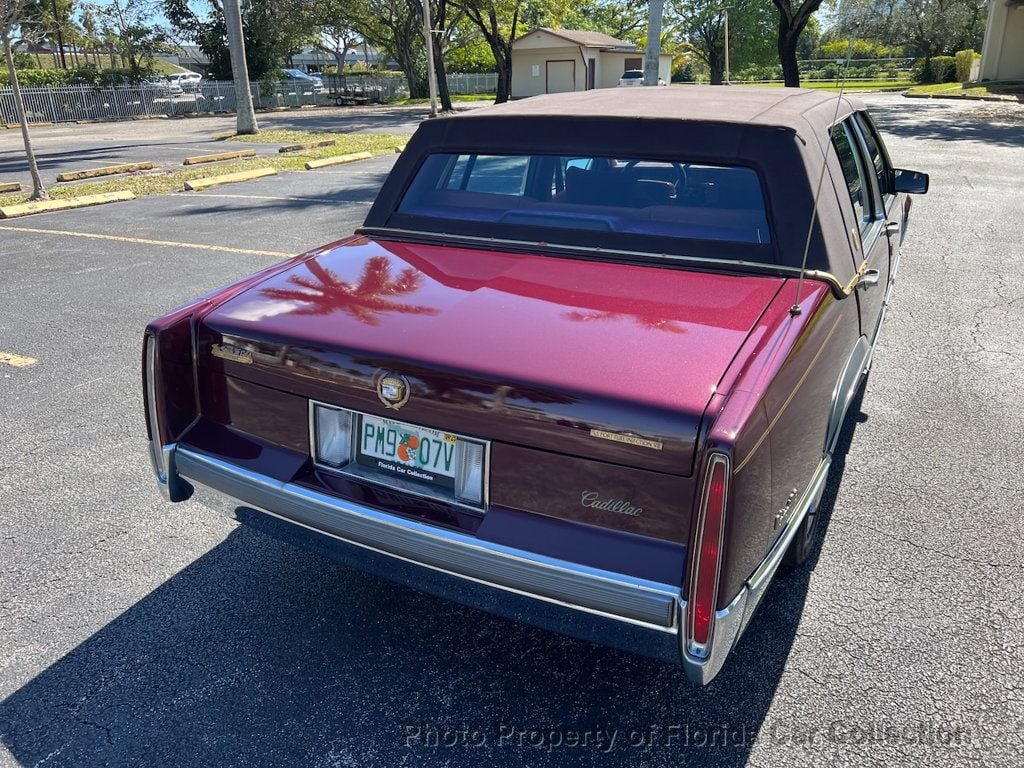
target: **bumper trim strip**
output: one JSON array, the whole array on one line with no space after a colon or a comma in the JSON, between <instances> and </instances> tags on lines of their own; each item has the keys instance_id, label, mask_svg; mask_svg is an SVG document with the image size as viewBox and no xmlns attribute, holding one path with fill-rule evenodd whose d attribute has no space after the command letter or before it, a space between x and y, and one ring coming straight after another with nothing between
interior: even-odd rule
<instances>
[{"instance_id":1,"label":"bumper trim strip","mask_svg":"<svg viewBox=\"0 0 1024 768\"><path fill-rule=\"evenodd\" d=\"M225 495L246 506L335 539L440 572L576 610L666 633L678 633L680 588L529 553L399 517L363 505L308 489L293 483L281 482L179 445L174 448L174 467L180 477Z\"/></svg>"}]
</instances>

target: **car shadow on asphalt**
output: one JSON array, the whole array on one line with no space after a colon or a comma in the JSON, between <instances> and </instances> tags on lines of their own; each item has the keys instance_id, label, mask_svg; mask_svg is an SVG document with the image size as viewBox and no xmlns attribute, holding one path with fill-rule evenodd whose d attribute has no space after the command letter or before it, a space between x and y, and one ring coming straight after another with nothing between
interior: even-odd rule
<instances>
[{"instance_id":1,"label":"car shadow on asphalt","mask_svg":"<svg viewBox=\"0 0 1024 768\"><path fill-rule=\"evenodd\" d=\"M789 724L786 712L767 716L798 627L814 562L778 577L722 673L705 689L693 687L677 667L501 619L352 571L243 526L0 703L0 739L21 765L359 765L663 765L744 766L756 738L774 744ZM821 506L819 535L827 529L842 477L843 457L861 419L859 395L844 426Z\"/></svg>"},{"instance_id":2,"label":"car shadow on asphalt","mask_svg":"<svg viewBox=\"0 0 1024 768\"><path fill-rule=\"evenodd\" d=\"M967 112L949 113L942 108L943 104L930 105L930 110L916 110L912 113L890 104L873 106L870 112L883 132L906 138L952 141L975 141L984 144L1011 147L1024 146L1024 123L1017 114L1015 121L1003 120L990 114L978 115ZM994 107L991 103L977 102L979 108Z\"/></svg>"}]
</instances>

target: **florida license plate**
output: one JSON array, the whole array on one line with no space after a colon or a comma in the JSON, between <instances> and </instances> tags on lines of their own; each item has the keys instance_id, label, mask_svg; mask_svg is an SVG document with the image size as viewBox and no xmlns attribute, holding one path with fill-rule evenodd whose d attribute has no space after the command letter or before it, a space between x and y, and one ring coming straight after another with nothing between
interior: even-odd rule
<instances>
[{"instance_id":1,"label":"florida license plate","mask_svg":"<svg viewBox=\"0 0 1024 768\"><path fill-rule=\"evenodd\" d=\"M458 436L442 431L369 415L361 415L355 457L359 465L381 475L427 484L450 492L454 489L458 457Z\"/></svg>"}]
</instances>

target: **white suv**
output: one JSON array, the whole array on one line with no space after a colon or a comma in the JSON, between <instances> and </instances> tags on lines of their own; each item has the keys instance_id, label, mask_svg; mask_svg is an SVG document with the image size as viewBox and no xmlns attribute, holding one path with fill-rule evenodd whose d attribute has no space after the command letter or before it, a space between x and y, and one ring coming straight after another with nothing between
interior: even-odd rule
<instances>
[{"instance_id":1,"label":"white suv","mask_svg":"<svg viewBox=\"0 0 1024 768\"><path fill-rule=\"evenodd\" d=\"M642 69L626 70L618 82L618 87L640 87L644 85L644 73ZM659 78L656 85L662 86L666 85L665 81Z\"/></svg>"}]
</instances>

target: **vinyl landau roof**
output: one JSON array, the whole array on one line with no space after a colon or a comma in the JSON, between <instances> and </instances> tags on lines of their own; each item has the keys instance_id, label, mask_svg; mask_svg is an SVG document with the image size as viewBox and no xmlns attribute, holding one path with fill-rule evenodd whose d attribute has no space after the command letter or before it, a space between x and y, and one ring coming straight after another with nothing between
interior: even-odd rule
<instances>
[{"instance_id":1,"label":"vinyl landau roof","mask_svg":"<svg viewBox=\"0 0 1024 768\"><path fill-rule=\"evenodd\" d=\"M799 129L808 127L827 131L836 113L837 95L809 89L720 86L671 86L655 88L621 89L610 88L571 93L548 94L510 102L461 114L458 119L512 117L571 117L685 120L769 125ZM863 103L844 94L839 110L838 120L853 111L864 109Z\"/></svg>"}]
</instances>

